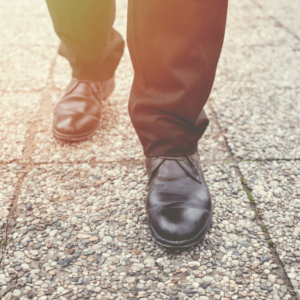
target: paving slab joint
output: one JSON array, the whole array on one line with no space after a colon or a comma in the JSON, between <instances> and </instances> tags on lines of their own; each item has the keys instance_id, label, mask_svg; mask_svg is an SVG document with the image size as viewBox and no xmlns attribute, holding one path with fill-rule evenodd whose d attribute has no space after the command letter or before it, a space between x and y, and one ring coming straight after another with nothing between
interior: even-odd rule
<instances>
[{"instance_id":1,"label":"paving slab joint","mask_svg":"<svg viewBox=\"0 0 300 300\"><path fill-rule=\"evenodd\" d=\"M26 138L23 151L23 163L30 167L35 164L31 158L31 154L33 154L35 149L35 144L36 128L38 128L38 124L48 113L50 109L51 111L53 106L51 96L51 92L54 88L53 77L54 70L57 58L57 53L52 60L49 72L48 79L49 82L43 90L42 89L40 100L40 106L38 110L37 115L38 116L37 120L31 123L26 133Z\"/></svg>"},{"instance_id":2,"label":"paving slab joint","mask_svg":"<svg viewBox=\"0 0 300 300\"><path fill-rule=\"evenodd\" d=\"M276 246L273 242L269 233L268 228L263 222L262 219L262 215L260 211L257 207L254 199L252 195L252 191L248 186L246 180L242 176L240 171L238 167L236 165L235 167L236 171L241 177L241 182L243 186L243 188L245 192L246 193L250 203L250 206L253 210L255 214L255 220L259 227L261 228L266 240L271 253L273 256L276 263L280 268L281 273L282 273L285 284L288 288L288 291L293 299L297 300L300 298L298 298L293 286L291 283L290 278L288 277L284 267L284 265L280 259L278 254L276 250Z\"/></svg>"},{"instance_id":3,"label":"paving slab joint","mask_svg":"<svg viewBox=\"0 0 300 300\"><path fill-rule=\"evenodd\" d=\"M69 165L74 163L79 164L87 164L91 166L91 167L95 167L100 163L105 165L112 164L119 164L123 166L130 167L143 166L145 165L143 161L141 160L136 159L132 159L130 160L125 160L105 162L97 161L83 161L79 160L73 161L61 161L41 162L30 162L24 163L24 165L34 167L45 165L54 165L52 164L59 165Z\"/></svg>"},{"instance_id":4,"label":"paving slab joint","mask_svg":"<svg viewBox=\"0 0 300 300\"><path fill-rule=\"evenodd\" d=\"M286 32L290 34L296 39L299 41L300 41L300 37L295 33L285 26L275 17L268 14L265 10L257 1L253 0L251 0L254 4L262 10L267 16L269 18L279 27L280 27L286 31Z\"/></svg>"},{"instance_id":5,"label":"paving slab joint","mask_svg":"<svg viewBox=\"0 0 300 300\"><path fill-rule=\"evenodd\" d=\"M238 160L233 154L228 145L228 142L224 133L224 131L221 127L218 121L217 115L211 102L207 104L210 105L220 131L223 134L227 150L230 154L230 161L223 161L226 163L232 163L237 174L240 178L241 183L243 187L243 190L246 194L249 200L250 207L254 212L254 219L258 226L261 228L266 240L271 253L273 257L273 261L275 261L279 267L280 273L281 273L286 286L288 287L288 291L290 295L292 300L299 300L292 284L287 274L276 250L276 246L273 242L268 231L267 226L263 223L260 210L257 207L254 199L252 193L252 191L247 184L246 180L243 176L238 166L238 163L244 161L252 161L256 162L261 161L266 161L264 160L250 160L252 159L242 160L244 159Z\"/></svg>"},{"instance_id":6,"label":"paving slab joint","mask_svg":"<svg viewBox=\"0 0 300 300\"><path fill-rule=\"evenodd\" d=\"M9 294L13 294L12 293L14 290L18 285L19 284L14 284L16 285L11 286L0 295L0 299L1 299L5 296Z\"/></svg>"},{"instance_id":7,"label":"paving slab joint","mask_svg":"<svg viewBox=\"0 0 300 300\"><path fill-rule=\"evenodd\" d=\"M107 162L97 162L96 160L92 160L88 162L84 162L84 163L88 163L90 166L94 167L98 165L99 163L106 164L117 164L128 167L129 168L140 166L145 166L144 160L136 159L127 159L123 160ZM76 163L81 163L77 161Z\"/></svg>"},{"instance_id":8,"label":"paving slab joint","mask_svg":"<svg viewBox=\"0 0 300 300\"><path fill-rule=\"evenodd\" d=\"M229 147L228 142L226 138L224 130L222 129L218 120L218 118L215 110L213 105L213 101L208 101L207 105L211 108L212 113L213 117L216 121L216 124L220 133L221 133L224 138L225 147L227 152L229 153L229 157L224 161L222 162L227 163L232 163L235 165L236 165L241 161L235 157Z\"/></svg>"},{"instance_id":9,"label":"paving slab joint","mask_svg":"<svg viewBox=\"0 0 300 300\"><path fill-rule=\"evenodd\" d=\"M240 159L239 162L257 162L257 163L261 162L265 162L282 161L300 161L300 159L296 158L298 159L290 158L275 158L273 159L267 158L265 159Z\"/></svg>"},{"instance_id":10,"label":"paving slab joint","mask_svg":"<svg viewBox=\"0 0 300 300\"><path fill-rule=\"evenodd\" d=\"M11 202L11 208L6 222L4 226L4 238L2 238L0 248L1 253L0 260L0 266L1 266L5 258L6 250L6 248L10 241L9 241L8 237L10 229L11 228L10 223L14 218L16 212L17 202L18 197L20 193L23 181L27 173L28 172L23 172L23 173L18 179L12 201Z\"/></svg>"},{"instance_id":11,"label":"paving slab joint","mask_svg":"<svg viewBox=\"0 0 300 300\"><path fill-rule=\"evenodd\" d=\"M11 220L13 219L16 213L17 209L17 202L22 186L23 181L27 173L32 169L34 164L30 157L34 150L34 141L36 133L35 128L37 127L37 123L40 121L40 117L37 121L31 123L26 133L25 137L26 137L24 145L23 153L23 157L21 161L15 160L19 164L21 165L23 170L24 170L18 179L15 190L13 198L10 205L11 207L7 220L4 226L4 238L2 238L0 246L1 253L0 260L0 265L2 265L6 252L6 248L9 243L8 237L11 226L10 225ZM50 82L42 91L40 103L40 107L37 114L39 116L45 112L51 103L50 92L49 94L50 89L54 86L52 78L57 57L57 53L52 61L50 69L48 78Z\"/></svg>"}]
</instances>

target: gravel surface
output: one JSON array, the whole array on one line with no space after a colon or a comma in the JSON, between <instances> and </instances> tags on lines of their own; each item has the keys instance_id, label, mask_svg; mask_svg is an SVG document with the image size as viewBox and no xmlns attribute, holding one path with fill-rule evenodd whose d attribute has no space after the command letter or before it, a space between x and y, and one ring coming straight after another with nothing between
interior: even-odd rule
<instances>
[{"instance_id":1,"label":"gravel surface","mask_svg":"<svg viewBox=\"0 0 300 300\"><path fill-rule=\"evenodd\" d=\"M11 209L12 203L14 199L15 193L19 178L22 173L22 166L15 163L0 166L0 222L0 229L4 225ZM1 229L1 235L4 233Z\"/></svg>"},{"instance_id":2,"label":"gravel surface","mask_svg":"<svg viewBox=\"0 0 300 300\"><path fill-rule=\"evenodd\" d=\"M145 205L147 178L145 168L141 166L129 167L116 164L96 164L92 167L88 164L57 165L47 164L36 167L25 176L18 200L18 214L15 225L10 232L9 250L4 262L4 269L2 274L4 287L9 279L18 278L20 294L25 297L62 296L68 299L100 299L111 296L122 299L127 297L153 299L166 296L175 299L204 297L235 299L247 297L267 297L279 294L283 299L289 299L289 294L280 290L283 279L283 275L274 261L263 232L256 222L246 194L232 164L223 164L216 166L205 166L204 171L214 200L215 224L203 244L181 253L168 253L155 244L147 230Z\"/></svg>"},{"instance_id":3,"label":"gravel surface","mask_svg":"<svg viewBox=\"0 0 300 300\"><path fill-rule=\"evenodd\" d=\"M250 1L232 1L229 11L227 32L215 83L215 88L212 95L214 99L214 105L221 127L226 133L228 145L236 157L240 159L300 159L300 103L299 99L300 93L300 41L280 26L263 11Z\"/></svg>"},{"instance_id":4,"label":"gravel surface","mask_svg":"<svg viewBox=\"0 0 300 300\"><path fill-rule=\"evenodd\" d=\"M12 1L0 1L0 30L1 34L0 45L0 91L34 91L44 89L49 81L49 72L52 61L56 56L57 49L59 41L54 32L46 6L45 1L33 0L27 1L16 0Z\"/></svg>"},{"instance_id":5,"label":"gravel surface","mask_svg":"<svg viewBox=\"0 0 300 300\"><path fill-rule=\"evenodd\" d=\"M298 31L297 0L285 2L230 0L227 34L212 95L205 108L210 120L210 126L199 143L200 158L213 199L214 211L214 223L203 243L181 252L169 252L155 244L148 232L145 205L147 190L147 180L142 148L129 119L127 106L133 74L127 47L116 74L116 89L103 106L102 124L96 134L84 143L72 144L56 141L51 135L52 113L70 80L71 72L68 62L56 54L59 41L56 36L44 1L0 1L0 107L2 114L0 129L0 300L133 299L228 300L235 299L255 300L266 299L300 299L299 237L300 193L300 158L299 106L300 78L299 72L300 46ZM117 16L115 27L126 37L127 2L122 0L117 0Z\"/></svg>"},{"instance_id":6,"label":"gravel surface","mask_svg":"<svg viewBox=\"0 0 300 300\"><path fill-rule=\"evenodd\" d=\"M34 121L40 105L40 93L36 92L12 92L2 93L0 88L0 99L1 97L0 106L1 115L0 132L0 163L7 163L17 159L21 160L23 155L24 145L25 147L26 134L30 125Z\"/></svg>"},{"instance_id":7,"label":"gravel surface","mask_svg":"<svg viewBox=\"0 0 300 300\"><path fill-rule=\"evenodd\" d=\"M252 194L259 210L264 223L269 229L270 235L274 244L276 244L276 249L279 256L284 265L286 272L299 296L300 296L300 221L300 161L274 161L272 162L240 162L239 167L248 185L252 190Z\"/></svg>"},{"instance_id":8,"label":"gravel surface","mask_svg":"<svg viewBox=\"0 0 300 300\"><path fill-rule=\"evenodd\" d=\"M300 1L298 0L275 1L269 0L254 0L258 5L263 8L266 13L277 21L278 25L287 28L292 34L296 36L300 39L300 35L299 34L300 30L299 13Z\"/></svg>"}]
</instances>

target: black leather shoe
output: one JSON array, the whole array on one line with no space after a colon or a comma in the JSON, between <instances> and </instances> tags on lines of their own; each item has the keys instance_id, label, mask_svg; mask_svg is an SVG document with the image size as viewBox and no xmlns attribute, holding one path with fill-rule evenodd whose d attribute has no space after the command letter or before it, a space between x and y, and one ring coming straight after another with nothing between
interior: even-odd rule
<instances>
[{"instance_id":1,"label":"black leather shoe","mask_svg":"<svg viewBox=\"0 0 300 300\"><path fill-rule=\"evenodd\" d=\"M87 80L80 80L73 78L67 89L65 94L55 107L54 114L53 126L52 128L54 137L69 142L77 142L88 138L96 131L100 123L102 107L102 100L107 99L114 89L114 77L104 82L95 82Z\"/></svg>"},{"instance_id":2,"label":"black leather shoe","mask_svg":"<svg viewBox=\"0 0 300 300\"><path fill-rule=\"evenodd\" d=\"M149 178L149 190L147 198L147 204L148 224L151 235L157 243L167 248L176 249L184 249L196 244L202 240L212 224L212 218L213 212L210 194L203 175L200 165L198 152L190 156L180 157L146 157L146 165Z\"/></svg>"}]
</instances>

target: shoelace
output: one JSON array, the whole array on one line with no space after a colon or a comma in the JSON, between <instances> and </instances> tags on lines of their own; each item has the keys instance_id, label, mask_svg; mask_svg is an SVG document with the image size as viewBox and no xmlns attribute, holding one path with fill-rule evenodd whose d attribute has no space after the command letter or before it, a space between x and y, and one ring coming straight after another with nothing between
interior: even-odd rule
<instances>
[{"instance_id":1,"label":"shoelace","mask_svg":"<svg viewBox=\"0 0 300 300\"><path fill-rule=\"evenodd\" d=\"M185 157L170 157L160 156L158 157L159 159L172 160L181 161L185 161ZM191 157L187 156L186 157L188 160L194 167L199 174L201 174L200 170L197 167L190 158Z\"/></svg>"},{"instance_id":2,"label":"shoelace","mask_svg":"<svg viewBox=\"0 0 300 300\"><path fill-rule=\"evenodd\" d=\"M99 100L99 93L102 97L103 92L103 88L101 83L99 82L95 82L88 80L81 80L73 79L71 82L71 83L74 82L74 84L70 90L65 93L64 97L65 97L69 95L82 83L86 83L89 87L95 97L95 98Z\"/></svg>"},{"instance_id":3,"label":"shoelace","mask_svg":"<svg viewBox=\"0 0 300 300\"><path fill-rule=\"evenodd\" d=\"M184 161L184 157L170 157L160 156L157 158L161 159L172 160L179 160Z\"/></svg>"}]
</instances>

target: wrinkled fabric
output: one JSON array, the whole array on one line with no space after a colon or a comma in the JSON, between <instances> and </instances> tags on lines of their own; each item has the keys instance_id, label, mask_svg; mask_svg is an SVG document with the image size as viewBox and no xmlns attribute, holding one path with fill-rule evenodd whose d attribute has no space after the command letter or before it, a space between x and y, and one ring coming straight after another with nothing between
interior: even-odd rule
<instances>
[{"instance_id":1,"label":"wrinkled fabric","mask_svg":"<svg viewBox=\"0 0 300 300\"><path fill-rule=\"evenodd\" d=\"M208 125L208 120L203 108L210 94L224 38L228 0L129 0L128 23L128 45L135 73L129 103L129 113L134 127L143 146L145 155L150 157L157 156L171 156L192 155L196 150L198 141L204 133ZM47 0L48 5L55 29L62 42L59 52L69 60L73 70L73 76L79 79L104 80L111 78L123 54L124 42L119 33L112 28L115 15L115 5L113 0Z\"/></svg>"},{"instance_id":2,"label":"wrinkled fabric","mask_svg":"<svg viewBox=\"0 0 300 300\"><path fill-rule=\"evenodd\" d=\"M115 16L115 1L109 0L46 0L55 30L61 41L58 53L68 59L71 65L73 71L72 76L77 79L100 81L104 81L112 78L122 56L123 55L125 43L122 37L113 27Z\"/></svg>"}]
</instances>

